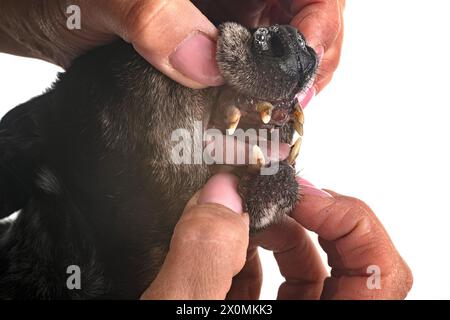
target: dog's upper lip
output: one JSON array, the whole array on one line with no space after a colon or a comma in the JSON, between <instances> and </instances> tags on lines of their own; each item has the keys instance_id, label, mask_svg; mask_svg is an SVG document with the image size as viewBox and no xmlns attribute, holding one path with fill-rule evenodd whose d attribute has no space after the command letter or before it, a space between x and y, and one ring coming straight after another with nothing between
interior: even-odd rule
<instances>
[{"instance_id":1,"label":"dog's upper lip","mask_svg":"<svg viewBox=\"0 0 450 320\"><path fill-rule=\"evenodd\" d=\"M278 99L263 99L250 96L245 96L248 98L252 99L256 102L268 102L274 105L275 107L283 105L287 103L291 103L295 98L295 94L292 98Z\"/></svg>"}]
</instances>

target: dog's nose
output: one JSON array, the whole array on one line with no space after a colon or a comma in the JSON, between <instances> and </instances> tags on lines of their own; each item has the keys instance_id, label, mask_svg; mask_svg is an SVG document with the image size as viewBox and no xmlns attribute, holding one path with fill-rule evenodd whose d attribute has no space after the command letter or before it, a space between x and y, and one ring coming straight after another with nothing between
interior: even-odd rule
<instances>
[{"instance_id":1,"label":"dog's nose","mask_svg":"<svg viewBox=\"0 0 450 320\"><path fill-rule=\"evenodd\" d=\"M252 41L251 47L253 63L260 70L262 75L268 79L272 79L280 86L286 87L291 92L301 89L311 80L317 67L317 57L314 49L308 46L302 34L294 27L287 25L279 25L268 27L262 27L254 31Z\"/></svg>"},{"instance_id":2,"label":"dog's nose","mask_svg":"<svg viewBox=\"0 0 450 320\"><path fill-rule=\"evenodd\" d=\"M261 28L257 29L254 35L255 46L257 50L266 55L271 55L275 57L279 57L283 56L284 52L284 40L280 38L279 26L274 30L271 28Z\"/></svg>"},{"instance_id":3,"label":"dog's nose","mask_svg":"<svg viewBox=\"0 0 450 320\"><path fill-rule=\"evenodd\" d=\"M268 51L269 49L270 37L268 28L260 28L255 31L254 36L255 45L261 49L263 51Z\"/></svg>"},{"instance_id":4,"label":"dog's nose","mask_svg":"<svg viewBox=\"0 0 450 320\"><path fill-rule=\"evenodd\" d=\"M266 28L260 28L255 31L253 36L254 42L253 46L256 59L265 64L274 66L278 66L280 72L297 79L299 82L303 83L305 79L309 78L315 70L317 66L317 58L313 49L308 46L302 34L294 27L286 25L274 26Z\"/></svg>"},{"instance_id":5,"label":"dog's nose","mask_svg":"<svg viewBox=\"0 0 450 320\"><path fill-rule=\"evenodd\" d=\"M290 26L274 26L267 28L263 27L256 30L254 34L254 44L256 49L261 53L278 58L293 55L298 55L299 51L306 50L306 43L302 35L294 28Z\"/></svg>"}]
</instances>

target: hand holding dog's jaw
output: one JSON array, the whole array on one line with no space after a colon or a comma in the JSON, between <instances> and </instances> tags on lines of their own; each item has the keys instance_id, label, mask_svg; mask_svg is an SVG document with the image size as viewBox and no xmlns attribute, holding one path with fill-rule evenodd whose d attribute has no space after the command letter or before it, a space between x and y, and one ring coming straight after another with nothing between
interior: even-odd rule
<instances>
[{"instance_id":1,"label":"hand holding dog's jaw","mask_svg":"<svg viewBox=\"0 0 450 320\"><path fill-rule=\"evenodd\" d=\"M303 195L302 201L297 205L293 213L281 223L273 225L263 232L252 237L250 246L260 246L273 252L281 273L286 280L279 288L278 298L283 300L304 299L404 299L410 290L413 282L411 271L394 246L384 228L371 209L360 200L317 188L305 180L299 179L300 191ZM329 275L315 246L305 229L312 231L318 235L320 245L327 255L328 263L332 269L331 275ZM253 273L247 273L247 286L252 287L252 283L259 282L257 270L253 269ZM236 291L233 298L243 298ZM380 282L374 287L374 279ZM378 274L372 270L380 270Z\"/></svg>"},{"instance_id":2,"label":"hand holding dog's jaw","mask_svg":"<svg viewBox=\"0 0 450 320\"><path fill-rule=\"evenodd\" d=\"M300 180L304 201L297 206L292 218L288 217L283 221L252 237L250 243L248 235L248 217L226 207L242 208L236 190L236 178L231 175L221 174L212 178L202 191L192 198L175 230L169 253L159 275L140 298L145 299L242 299L258 299L262 281L262 273L256 246L260 246L273 251L281 272L287 280L279 288L278 299L404 299L413 283L411 272L396 250L381 224L367 205L358 200L318 189L305 180ZM318 233L321 245L327 253L332 267L340 270L341 275L336 273L327 278L327 272L315 247L304 228ZM366 265L378 265L381 269L381 289L374 290L367 287L368 276L365 269ZM223 186L222 193L218 193L216 189ZM368 250L354 250L365 246Z\"/></svg>"},{"instance_id":3,"label":"hand holding dog's jaw","mask_svg":"<svg viewBox=\"0 0 450 320\"><path fill-rule=\"evenodd\" d=\"M242 213L242 201L237 192L237 177L227 174L220 174L211 178L204 188L189 201L182 216L175 229L169 252L159 274L148 289L142 294L141 299L225 299L231 285L233 277L241 270L245 263L249 239L249 220L248 215Z\"/></svg>"}]
</instances>

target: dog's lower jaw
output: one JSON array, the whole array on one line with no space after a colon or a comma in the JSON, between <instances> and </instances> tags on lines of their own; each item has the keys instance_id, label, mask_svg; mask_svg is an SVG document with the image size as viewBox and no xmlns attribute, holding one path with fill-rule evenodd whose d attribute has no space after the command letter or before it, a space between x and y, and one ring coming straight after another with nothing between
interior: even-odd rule
<instances>
[{"instance_id":1,"label":"dog's lower jaw","mask_svg":"<svg viewBox=\"0 0 450 320\"><path fill-rule=\"evenodd\" d=\"M294 168L285 162L281 162L277 173L273 175L266 175L247 173L240 180L238 190L245 202L245 208L250 217L250 230L252 234L263 230L274 224L282 221L285 216L290 214L294 209L299 199L299 187L295 177L295 173ZM257 194L254 190L258 190Z\"/></svg>"}]
</instances>

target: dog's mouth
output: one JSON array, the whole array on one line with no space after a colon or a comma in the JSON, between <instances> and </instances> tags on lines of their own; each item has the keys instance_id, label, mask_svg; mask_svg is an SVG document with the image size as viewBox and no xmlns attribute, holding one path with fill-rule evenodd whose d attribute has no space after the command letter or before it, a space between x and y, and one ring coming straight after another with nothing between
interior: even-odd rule
<instances>
[{"instance_id":1,"label":"dog's mouth","mask_svg":"<svg viewBox=\"0 0 450 320\"><path fill-rule=\"evenodd\" d=\"M228 87L224 87L219 94L215 107L207 127L220 130L225 137L241 137L241 133L246 134L250 129L254 129L258 134L262 130L265 134L263 139L272 141L273 137L272 134L276 129L280 129L290 123L297 133L294 137L293 141L278 133L277 137L282 139L277 143L278 149L276 153L274 150L267 150L267 144L263 144L265 149L259 147L260 136L254 144L250 156L250 162L259 166L269 165L271 161L279 161L286 160L290 165L294 166L299 153L303 134L303 130L304 118L302 109L295 95L286 99L276 100L259 99L238 92L232 88ZM278 158L274 158L270 155L276 154Z\"/></svg>"}]
</instances>

